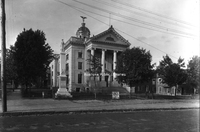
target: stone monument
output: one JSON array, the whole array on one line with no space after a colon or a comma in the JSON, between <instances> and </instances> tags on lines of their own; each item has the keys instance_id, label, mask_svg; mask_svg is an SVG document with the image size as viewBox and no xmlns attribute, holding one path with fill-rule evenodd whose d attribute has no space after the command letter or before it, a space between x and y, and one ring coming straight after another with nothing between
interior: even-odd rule
<instances>
[{"instance_id":1,"label":"stone monument","mask_svg":"<svg viewBox=\"0 0 200 132\"><path fill-rule=\"evenodd\" d=\"M69 92L67 88L66 81L67 77L66 76L65 67L64 63L65 65L64 61L65 63L65 55L64 48L64 44L63 39L61 45L60 60L60 68L59 83L59 87L56 93L55 94L55 98L72 98L72 96Z\"/></svg>"}]
</instances>

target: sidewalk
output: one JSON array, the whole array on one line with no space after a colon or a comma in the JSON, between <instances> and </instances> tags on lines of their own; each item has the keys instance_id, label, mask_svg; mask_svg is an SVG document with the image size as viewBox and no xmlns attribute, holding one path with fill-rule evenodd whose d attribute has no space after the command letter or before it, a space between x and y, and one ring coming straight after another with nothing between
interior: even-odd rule
<instances>
[{"instance_id":1,"label":"sidewalk","mask_svg":"<svg viewBox=\"0 0 200 132\"><path fill-rule=\"evenodd\" d=\"M8 109L7 110L7 114L28 114L33 113L37 114L42 113L59 113L80 112L92 112L99 111L97 112L106 111L125 111L146 110L155 110L162 109L160 110L169 109L189 109L198 108L199 110L199 100L190 99L172 100L154 100L150 99L142 100L137 99L127 100L105 100L107 101L99 100L65 100L43 99L25 99L21 98L19 89L9 95L8 98L7 105ZM0 100L0 106L2 102ZM0 110L0 113L2 113L2 110Z\"/></svg>"}]
</instances>

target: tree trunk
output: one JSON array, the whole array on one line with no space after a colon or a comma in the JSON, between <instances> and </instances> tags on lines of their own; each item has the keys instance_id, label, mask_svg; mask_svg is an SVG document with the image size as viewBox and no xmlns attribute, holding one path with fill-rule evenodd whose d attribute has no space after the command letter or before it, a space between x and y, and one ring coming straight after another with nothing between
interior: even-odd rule
<instances>
[{"instance_id":1,"label":"tree trunk","mask_svg":"<svg viewBox=\"0 0 200 132\"><path fill-rule=\"evenodd\" d=\"M95 84L94 89L95 101L96 99L96 80L94 75L94 82Z\"/></svg>"},{"instance_id":2,"label":"tree trunk","mask_svg":"<svg viewBox=\"0 0 200 132\"><path fill-rule=\"evenodd\" d=\"M14 81L14 85L15 89L17 89L19 85L17 81Z\"/></svg>"},{"instance_id":3,"label":"tree trunk","mask_svg":"<svg viewBox=\"0 0 200 132\"><path fill-rule=\"evenodd\" d=\"M176 97L178 86L177 84L175 87L175 91L174 96Z\"/></svg>"},{"instance_id":4,"label":"tree trunk","mask_svg":"<svg viewBox=\"0 0 200 132\"><path fill-rule=\"evenodd\" d=\"M193 95L195 95L195 88L193 88Z\"/></svg>"}]
</instances>

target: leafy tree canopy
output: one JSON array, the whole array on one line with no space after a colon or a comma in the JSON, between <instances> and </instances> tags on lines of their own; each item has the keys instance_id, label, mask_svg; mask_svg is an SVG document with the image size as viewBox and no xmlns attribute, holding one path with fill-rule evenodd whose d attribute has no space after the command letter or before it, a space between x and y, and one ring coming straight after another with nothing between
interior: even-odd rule
<instances>
[{"instance_id":1,"label":"leafy tree canopy","mask_svg":"<svg viewBox=\"0 0 200 132\"><path fill-rule=\"evenodd\" d=\"M14 47L12 46L11 45L9 50L8 48L6 51L6 69L5 67L6 71L5 74L6 72L6 81L9 82L13 81L15 85L16 88L18 85L18 77L16 71L16 65L14 65L14 61L13 56L14 58L13 53Z\"/></svg>"},{"instance_id":2,"label":"leafy tree canopy","mask_svg":"<svg viewBox=\"0 0 200 132\"><path fill-rule=\"evenodd\" d=\"M164 76L163 74L164 78L163 77L164 82L165 82L170 86L172 87L173 86L181 85L182 84L186 81L187 75L185 70L183 69L181 69L181 68L178 64L174 63L164 68L165 72Z\"/></svg>"},{"instance_id":3,"label":"leafy tree canopy","mask_svg":"<svg viewBox=\"0 0 200 132\"><path fill-rule=\"evenodd\" d=\"M24 29L18 36L14 46L13 49L13 54L14 64L16 67L16 72L20 83L28 85L29 84L35 84L38 78L40 77L44 77L49 64L53 58L53 51L49 45L46 41L45 35L43 31L38 30L34 31L32 29L26 30Z\"/></svg>"},{"instance_id":4,"label":"leafy tree canopy","mask_svg":"<svg viewBox=\"0 0 200 132\"><path fill-rule=\"evenodd\" d=\"M101 70L102 63L101 65L101 61L99 57L95 55L91 55L90 55L88 60L87 58L87 63L89 64L89 68L85 70L87 71L86 72L90 74L90 76L93 76L95 80L96 75L97 76L100 76L102 68Z\"/></svg>"},{"instance_id":5,"label":"leafy tree canopy","mask_svg":"<svg viewBox=\"0 0 200 132\"><path fill-rule=\"evenodd\" d=\"M15 70L16 72L16 66L14 65L13 54L13 46L11 46L9 50L8 48L6 51L6 77L7 81L13 80L17 79L17 76Z\"/></svg>"},{"instance_id":6,"label":"leafy tree canopy","mask_svg":"<svg viewBox=\"0 0 200 132\"><path fill-rule=\"evenodd\" d=\"M147 51L138 47L133 47L132 49L128 49L121 53L117 59L116 72L119 76L118 76L117 80L122 83L126 83L130 85L131 86L139 83L146 82L152 79L153 75L153 71L152 69L154 65L151 65L152 57L149 51ZM121 77L120 75L121 73L122 75Z\"/></svg>"},{"instance_id":7,"label":"leafy tree canopy","mask_svg":"<svg viewBox=\"0 0 200 132\"><path fill-rule=\"evenodd\" d=\"M199 83L200 81L200 57L196 56L194 56L189 62L187 66L187 71L188 77L187 82L193 86L195 88L200 85Z\"/></svg>"},{"instance_id":8,"label":"leafy tree canopy","mask_svg":"<svg viewBox=\"0 0 200 132\"><path fill-rule=\"evenodd\" d=\"M178 59L177 63L173 63L171 59L171 58L167 55L162 58L164 59L160 61L160 64L157 69L159 74L162 76L163 80L163 82L168 84L168 85L172 87L173 86L177 87L177 85L181 85L182 84L186 81L187 77L186 70L182 69L185 67L184 59L180 58Z\"/></svg>"}]
</instances>

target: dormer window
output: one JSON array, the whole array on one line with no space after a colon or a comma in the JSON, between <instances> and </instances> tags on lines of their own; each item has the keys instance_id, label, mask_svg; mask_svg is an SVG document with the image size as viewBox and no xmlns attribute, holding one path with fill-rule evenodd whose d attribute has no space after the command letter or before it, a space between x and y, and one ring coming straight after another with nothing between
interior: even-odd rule
<instances>
[{"instance_id":1,"label":"dormer window","mask_svg":"<svg viewBox=\"0 0 200 132\"><path fill-rule=\"evenodd\" d=\"M109 37L106 37L105 41L110 41L114 42L115 41L114 38L113 39L110 35Z\"/></svg>"}]
</instances>

